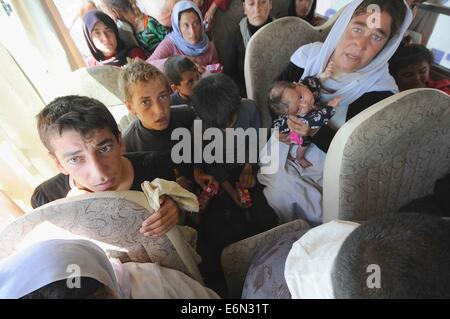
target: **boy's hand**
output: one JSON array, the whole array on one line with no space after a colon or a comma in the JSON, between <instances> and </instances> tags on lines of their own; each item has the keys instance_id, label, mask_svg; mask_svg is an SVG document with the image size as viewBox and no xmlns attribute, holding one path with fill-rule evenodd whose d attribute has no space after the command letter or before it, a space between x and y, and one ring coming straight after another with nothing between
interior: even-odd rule
<instances>
[{"instance_id":1,"label":"boy's hand","mask_svg":"<svg viewBox=\"0 0 450 319\"><path fill-rule=\"evenodd\" d=\"M336 108L342 99L342 97L338 96L340 97L336 97L331 100L326 104L331 107Z\"/></svg>"},{"instance_id":2,"label":"boy's hand","mask_svg":"<svg viewBox=\"0 0 450 319\"><path fill-rule=\"evenodd\" d=\"M319 78L321 82L327 79L332 77L334 72L334 62L329 62L329 63L323 73L319 74Z\"/></svg>"},{"instance_id":3,"label":"boy's hand","mask_svg":"<svg viewBox=\"0 0 450 319\"><path fill-rule=\"evenodd\" d=\"M218 188L219 190L219 184L216 180L214 176L205 174L202 168L195 168L194 171L194 179L196 183L200 186L202 190L207 189L208 185L215 184L217 190Z\"/></svg>"},{"instance_id":4,"label":"boy's hand","mask_svg":"<svg viewBox=\"0 0 450 319\"><path fill-rule=\"evenodd\" d=\"M139 232L145 236L161 236L165 234L170 230L178 223L179 219L179 209L175 201L168 196L164 195L160 197L160 209L144 221Z\"/></svg>"},{"instance_id":5,"label":"boy's hand","mask_svg":"<svg viewBox=\"0 0 450 319\"><path fill-rule=\"evenodd\" d=\"M256 180L253 174L253 169L251 165L249 164L245 164L240 175L239 180L243 188L248 188L246 189L253 188L256 184Z\"/></svg>"}]
</instances>

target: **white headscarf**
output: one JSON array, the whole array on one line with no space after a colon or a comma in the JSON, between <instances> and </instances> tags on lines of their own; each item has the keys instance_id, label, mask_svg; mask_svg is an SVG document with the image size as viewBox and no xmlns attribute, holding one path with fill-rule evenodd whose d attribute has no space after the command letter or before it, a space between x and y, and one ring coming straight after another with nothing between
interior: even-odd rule
<instances>
[{"instance_id":1,"label":"white headscarf","mask_svg":"<svg viewBox=\"0 0 450 319\"><path fill-rule=\"evenodd\" d=\"M398 93L398 88L393 77L389 74L388 61L395 52L400 44L404 34L412 21L413 15L405 0L404 3L407 8L405 18L399 32L389 40L385 46L375 58L367 65L361 69L355 72L347 74L339 78L339 82L332 79L328 79L323 83L325 87L337 91L331 94L321 93L322 100L326 102L338 96L343 97L330 123L336 127L340 127L345 123L348 106L350 104L367 92L382 91L390 91L394 93ZM354 12L364 0L355 0L345 7L332 28L324 43L317 42L300 47L291 57L291 62L299 67L304 69L302 79L308 76L314 76L323 72L329 60L352 18Z\"/></svg>"},{"instance_id":2,"label":"white headscarf","mask_svg":"<svg viewBox=\"0 0 450 319\"><path fill-rule=\"evenodd\" d=\"M81 271L80 276L92 278L100 282L109 288L119 297L119 289L114 271L110 262L102 249L92 242L85 240L66 240L54 239L41 242L23 249L5 259L0 262L0 299L13 299L20 298L45 286L53 282L69 278L73 274L70 265L77 265Z\"/></svg>"}]
</instances>

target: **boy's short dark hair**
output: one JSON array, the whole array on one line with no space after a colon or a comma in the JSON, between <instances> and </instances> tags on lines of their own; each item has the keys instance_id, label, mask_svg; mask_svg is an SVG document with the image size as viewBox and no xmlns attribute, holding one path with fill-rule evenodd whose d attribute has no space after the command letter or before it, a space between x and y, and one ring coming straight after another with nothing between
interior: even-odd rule
<instances>
[{"instance_id":1,"label":"boy's short dark hair","mask_svg":"<svg viewBox=\"0 0 450 319\"><path fill-rule=\"evenodd\" d=\"M238 87L230 77L224 74L219 73L208 76L200 80L193 90L193 93L191 99L191 103L197 114L206 126L224 129L228 127L232 121L235 114L238 112L241 105L241 99Z\"/></svg>"},{"instance_id":2,"label":"boy's short dark hair","mask_svg":"<svg viewBox=\"0 0 450 319\"><path fill-rule=\"evenodd\" d=\"M389 62L389 67L390 73L394 76L396 76L400 70L412 65L415 65L423 62L427 62L431 66L434 62L434 58L432 53L429 49L422 45L418 44L412 44L399 47Z\"/></svg>"},{"instance_id":3,"label":"boy's short dark hair","mask_svg":"<svg viewBox=\"0 0 450 319\"><path fill-rule=\"evenodd\" d=\"M119 88L123 94L126 101L132 101L133 94L132 90L134 85L136 85L141 82L146 83L151 81L158 80L165 86L168 91L170 91L170 86L166 76L159 69L152 65L143 61L137 58L125 65L120 74L118 80Z\"/></svg>"},{"instance_id":4,"label":"boy's short dark hair","mask_svg":"<svg viewBox=\"0 0 450 319\"><path fill-rule=\"evenodd\" d=\"M169 80L170 84L180 85L182 78L182 73L189 71L197 71L197 67L189 58L182 56L174 56L167 59L164 65L164 72Z\"/></svg>"},{"instance_id":5,"label":"boy's short dark hair","mask_svg":"<svg viewBox=\"0 0 450 319\"><path fill-rule=\"evenodd\" d=\"M336 258L332 275L332 280L335 298L450 298L450 221L429 215L416 213L398 213L381 216L362 224L349 235L342 245ZM380 272L380 288L369 288L368 279L372 272L368 270L368 265L378 265Z\"/></svg>"},{"instance_id":6,"label":"boy's short dark hair","mask_svg":"<svg viewBox=\"0 0 450 319\"><path fill-rule=\"evenodd\" d=\"M64 130L73 130L80 134L83 138L88 138L90 134L102 129L109 129L119 142L120 132L116 122L113 116L104 104L97 100L89 97L71 95L57 98L48 104L37 116L37 126L39 135L41 140L44 145L50 152L54 152L51 141L52 136L56 134L60 136Z\"/></svg>"},{"instance_id":7,"label":"boy's short dark hair","mask_svg":"<svg viewBox=\"0 0 450 319\"><path fill-rule=\"evenodd\" d=\"M296 87L295 83L284 81L278 81L273 84L269 90L268 103L269 107L274 113L279 115L283 115L287 114L288 109L289 105L282 100L283 95L286 89L295 89Z\"/></svg>"},{"instance_id":8,"label":"boy's short dark hair","mask_svg":"<svg viewBox=\"0 0 450 319\"><path fill-rule=\"evenodd\" d=\"M78 278L70 278L73 279L79 279L81 288L68 288L67 283L67 279L56 281L38 289L24 296L19 299L106 299L112 297L112 295L109 288L95 279L87 277L82 277Z\"/></svg>"}]
</instances>

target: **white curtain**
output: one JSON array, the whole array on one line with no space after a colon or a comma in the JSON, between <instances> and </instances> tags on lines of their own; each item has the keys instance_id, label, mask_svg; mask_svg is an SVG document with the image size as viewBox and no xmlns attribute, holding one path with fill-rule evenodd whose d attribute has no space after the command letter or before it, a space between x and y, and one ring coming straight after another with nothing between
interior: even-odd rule
<instances>
[{"instance_id":1,"label":"white curtain","mask_svg":"<svg viewBox=\"0 0 450 319\"><path fill-rule=\"evenodd\" d=\"M55 174L56 170L38 136L36 126L35 116L44 106L44 101L14 59L4 47L0 45L0 134L0 190L24 209L30 210L30 198L33 190L39 183ZM2 206L0 209L8 209Z\"/></svg>"}]
</instances>

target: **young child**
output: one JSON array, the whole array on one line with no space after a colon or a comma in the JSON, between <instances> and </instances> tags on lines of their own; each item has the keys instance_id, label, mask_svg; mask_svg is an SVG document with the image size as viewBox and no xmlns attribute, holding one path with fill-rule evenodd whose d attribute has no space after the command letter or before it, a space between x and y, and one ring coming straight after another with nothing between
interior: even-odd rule
<instances>
[{"instance_id":1,"label":"young child","mask_svg":"<svg viewBox=\"0 0 450 319\"><path fill-rule=\"evenodd\" d=\"M206 31L210 31L213 21L214 17L218 8L219 8L223 11L226 11L229 5L230 0L193 0L193 1L198 7L201 11L202 15L204 18L204 22Z\"/></svg>"},{"instance_id":2,"label":"young child","mask_svg":"<svg viewBox=\"0 0 450 319\"><path fill-rule=\"evenodd\" d=\"M306 78L300 83L293 83L282 81L276 82L270 90L269 97L269 106L273 112L279 116L274 122L273 127L278 128L280 133L285 134L290 133L291 143L296 146L290 149L293 150L295 155L290 157L295 159L304 169L312 165L305 157L305 153L309 144L311 143L309 137L301 137L295 132L291 132L287 123L289 115L293 115L303 120L312 129L318 129L322 126L327 124L330 119L335 113L335 109L340 100L339 96L326 104L320 102L320 98L321 82L331 76L333 71L333 65L331 62L326 70L317 77L311 76Z\"/></svg>"},{"instance_id":3,"label":"young child","mask_svg":"<svg viewBox=\"0 0 450 319\"><path fill-rule=\"evenodd\" d=\"M262 192L262 187L256 180L256 163L250 162L250 148L257 146L246 142L245 146L234 144L234 159L231 163L228 159L223 162L203 163L202 167L207 174L214 176L223 192L211 200L208 209L202 216L200 232L212 243L218 248L222 249L227 245L239 240L253 235L276 226L278 223L277 216L273 210L268 204ZM258 130L260 126L260 118L254 101L241 99L238 88L231 78L223 74L215 74L201 79L194 89L191 102L198 116L202 121L202 129L213 128L220 129L224 137L226 129L241 129L245 131ZM251 207L244 201L240 193L240 189L249 190L242 193L250 195L252 203ZM236 158L236 153L245 151L245 162L239 162ZM204 149L209 148L217 143L217 139L208 144L204 143ZM232 150L224 146L228 144L223 138L224 151L223 155ZM195 174L196 182L199 174Z\"/></svg>"},{"instance_id":4,"label":"young child","mask_svg":"<svg viewBox=\"0 0 450 319\"><path fill-rule=\"evenodd\" d=\"M182 56L175 56L170 58L165 62L164 71L169 80L171 89L173 93L170 97L171 105L176 105L189 104L190 102L193 88L198 81L200 76L196 65L189 58Z\"/></svg>"},{"instance_id":5,"label":"young child","mask_svg":"<svg viewBox=\"0 0 450 319\"><path fill-rule=\"evenodd\" d=\"M170 154L175 142L171 140L171 135L174 130L179 127L190 129L195 117L193 110L189 106L171 109L170 98L170 85L165 75L155 67L140 60L136 59L128 64L122 71L119 80L119 85L125 99L125 104L130 113L138 117L124 130L123 137L125 144L126 152L140 152L142 151L163 154ZM178 182L184 187L190 190L188 179L191 169L190 165L177 165L175 173Z\"/></svg>"}]
</instances>

